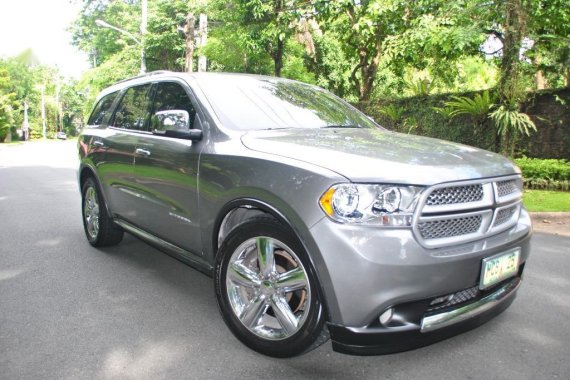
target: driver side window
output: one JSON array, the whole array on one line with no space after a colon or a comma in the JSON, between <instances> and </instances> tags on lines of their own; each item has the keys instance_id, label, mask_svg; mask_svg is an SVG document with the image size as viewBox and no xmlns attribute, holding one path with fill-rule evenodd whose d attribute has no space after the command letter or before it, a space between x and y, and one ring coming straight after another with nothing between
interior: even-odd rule
<instances>
[{"instance_id":1,"label":"driver side window","mask_svg":"<svg viewBox=\"0 0 570 380\"><path fill-rule=\"evenodd\" d=\"M186 92L182 86L176 83L170 82L163 82L158 83L154 99L153 115L159 115L165 111L175 110L179 110L188 112L190 124L188 129L193 129L195 110Z\"/></svg>"}]
</instances>

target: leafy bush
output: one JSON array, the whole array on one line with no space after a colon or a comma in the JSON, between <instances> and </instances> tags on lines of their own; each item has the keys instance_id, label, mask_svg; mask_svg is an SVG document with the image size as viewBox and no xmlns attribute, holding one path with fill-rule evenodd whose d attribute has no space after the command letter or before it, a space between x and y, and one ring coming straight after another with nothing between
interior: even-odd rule
<instances>
[{"instance_id":1,"label":"leafy bush","mask_svg":"<svg viewBox=\"0 0 570 380\"><path fill-rule=\"evenodd\" d=\"M389 105L382 107L379 111L381 114L387 117L396 123L400 121L405 111L406 110L402 107L397 107L399 106L393 104L389 104Z\"/></svg>"},{"instance_id":2,"label":"leafy bush","mask_svg":"<svg viewBox=\"0 0 570 380\"><path fill-rule=\"evenodd\" d=\"M408 81L405 83L407 88L413 95L414 96L428 96L430 92L431 88L431 82L427 79L423 79L419 78L415 80Z\"/></svg>"},{"instance_id":3,"label":"leafy bush","mask_svg":"<svg viewBox=\"0 0 570 380\"><path fill-rule=\"evenodd\" d=\"M531 131L538 131L534 123L527 114L514 110L508 110L505 106L501 106L492 112L489 116L494 122L497 128L498 133L503 135L512 131L529 136Z\"/></svg>"},{"instance_id":4,"label":"leafy bush","mask_svg":"<svg viewBox=\"0 0 570 380\"><path fill-rule=\"evenodd\" d=\"M487 117L494 103L492 98L487 90L486 90L481 93L475 94L474 98L472 99L466 96L451 96L451 101L445 102L446 108L450 109L450 116L453 117L460 115L471 115L482 120Z\"/></svg>"},{"instance_id":5,"label":"leafy bush","mask_svg":"<svg viewBox=\"0 0 570 380\"><path fill-rule=\"evenodd\" d=\"M537 180L539 179L551 181L570 181L570 163L562 159L539 159L523 157L524 158L515 159L516 164L521 168L524 177L528 180Z\"/></svg>"}]
</instances>

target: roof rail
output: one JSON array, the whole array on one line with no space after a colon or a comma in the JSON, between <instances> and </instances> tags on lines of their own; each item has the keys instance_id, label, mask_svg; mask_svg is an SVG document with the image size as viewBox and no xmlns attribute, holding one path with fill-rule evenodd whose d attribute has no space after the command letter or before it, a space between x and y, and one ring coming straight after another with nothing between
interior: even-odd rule
<instances>
[{"instance_id":1,"label":"roof rail","mask_svg":"<svg viewBox=\"0 0 570 380\"><path fill-rule=\"evenodd\" d=\"M127 78L116 82L113 84L118 84L135 79L140 78L163 74L173 73L173 71L165 70L155 70L157 71L152 71L147 73L141 74L134 77Z\"/></svg>"}]
</instances>

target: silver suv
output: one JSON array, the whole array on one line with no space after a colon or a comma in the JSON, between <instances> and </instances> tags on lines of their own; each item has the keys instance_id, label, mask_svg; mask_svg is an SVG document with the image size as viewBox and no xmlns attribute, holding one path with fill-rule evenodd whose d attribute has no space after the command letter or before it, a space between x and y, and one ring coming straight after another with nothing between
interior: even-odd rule
<instances>
[{"instance_id":1,"label":"silver suv","mask_svg":"<svg viewBox=\"0 0 570 380\"><path fill-rule=\"evenodd\" d=\"M219 310L231 331L247 346L266 355L284 357L300 354L331 338L334 350L356 354L390 353L422 346L480 325L508 307L514 299L529 252L531 221L521 203L522 183L519 169L502 156L464 145L387 131L356 109L325 90L294 81L270 77L213 73L192 74L155 72L118 83L102 92L78 143L80 159L79 176L85 232L90 245L101 247L119 243L125 230L213 277Z\"/></svg>"}]
</instances>

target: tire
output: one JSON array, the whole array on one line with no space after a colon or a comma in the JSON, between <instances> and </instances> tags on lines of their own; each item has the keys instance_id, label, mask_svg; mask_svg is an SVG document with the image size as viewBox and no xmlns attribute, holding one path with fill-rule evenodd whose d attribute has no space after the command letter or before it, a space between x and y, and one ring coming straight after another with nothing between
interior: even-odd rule
<instances>
[{"instance_id":1,"label":"tire","mask_svg":"<svg viewBox=\"0 0 570 380\"><path fill-rule=\"evenodd\" d=\"M269 217L259 217L243 223L230 232L220 248L216 260L214 278L217 301L224 320L230 329L239 340L252 349L263 354L275 357L291 357L310 350L325 342L329 338L325 326L325 313L317 280L307 254L295 235L288 228Z\"/></svg>"},{"instance_id":2,"label":"tire","mask_svg":"<svg viewBox=\"0 0 570 380\"><path fill-rule=\"evenodd\" d=\"M82 187L82 216L84 228L87 239L92 246L99 247L117 245L122 239L124 231L114 223L108 214L107 209L99 188L94 179L88 177Z\"/></svg>"}]
</instances>

